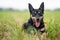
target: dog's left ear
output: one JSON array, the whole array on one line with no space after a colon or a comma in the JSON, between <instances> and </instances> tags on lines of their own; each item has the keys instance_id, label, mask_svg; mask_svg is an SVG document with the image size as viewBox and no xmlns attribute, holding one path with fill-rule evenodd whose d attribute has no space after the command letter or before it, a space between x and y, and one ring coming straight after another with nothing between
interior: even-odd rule
<instances>
[{"instance_id":1,"label":"dog's left ear","mask_svg":"<svg viewBox=\"0 0 60 40\"><path fill-rule=\"evenodd\" d=\"M44 9L44 2L42 2L39 8L41 10L42 10L43 13Z\"/></svg>"},{"instance_id":2,"label":"dog's left ear","mask_svg":"<svg viewBox=\"0 0 60 40\"><path fill-rule=\"evenodd\" d=\"M30 3L28 3L29 10L31 13L34 9Z\"/></svg>"}]
</instances>

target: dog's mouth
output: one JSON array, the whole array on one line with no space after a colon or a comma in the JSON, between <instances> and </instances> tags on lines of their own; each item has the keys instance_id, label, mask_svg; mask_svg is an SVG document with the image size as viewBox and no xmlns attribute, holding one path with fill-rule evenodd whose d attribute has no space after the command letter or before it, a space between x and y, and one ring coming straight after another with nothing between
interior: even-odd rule
<instances>
[{"instance_id":1,"label":"dog's mouth","mask_svg":"<svg viewBox=\"0 0 60 40\"><path fill-rule=\"evenodd\" d=\"M41 26L40 25L40 22L39 21L35 21L33 24L37 27Z\"/></svg>"}]
</instances>

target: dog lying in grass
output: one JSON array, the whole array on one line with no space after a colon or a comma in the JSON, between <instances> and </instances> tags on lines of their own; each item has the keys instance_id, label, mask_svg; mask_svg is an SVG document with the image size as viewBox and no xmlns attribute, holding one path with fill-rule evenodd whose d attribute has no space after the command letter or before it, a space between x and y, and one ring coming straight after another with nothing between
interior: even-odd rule
<instances>
[{"instance_id":1,"label":"dog lying in grass","mask_svg":"<svg viewBox=\"0 0 60 40\"><path fill-rule=\"evenodd\" d=\"M28 7L29 7L30 17L29 20L23 24L23 29L25 29L25 31L28 31L29 29L30 28L30 31L32 30L35 31L36 28L36 31L40 32L41 35L41 40L43 40L43 36L44 38L46 37L45 35L47 34L45 34L45 25L44 24L43 18L45 17L43 15L44 15L44 2L41 3L41 5L40 5L39 9L34 9L31 4L29 3L29 6ZM30 33L30 32L27 32ZM31 26L32 26L32 27ZM30 27L31 27L31 28ZM32 33L33 33L33 32ZM35 33L34 33L35 34ZM45 36L45 37L44 36ZM45 40L45 39L44 39Z\"/></svg>"}]
</instances>

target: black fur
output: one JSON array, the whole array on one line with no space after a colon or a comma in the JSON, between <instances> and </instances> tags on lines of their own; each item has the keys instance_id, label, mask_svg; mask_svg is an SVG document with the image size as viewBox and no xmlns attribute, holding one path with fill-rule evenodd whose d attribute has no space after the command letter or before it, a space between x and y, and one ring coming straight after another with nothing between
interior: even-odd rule
<instances>
[{"instance_id":1,"label":"black fur","mask_svg":"<svg viewBox=\"0 0 60 40\"><path fill-rule=\"evenodd\" d=\"M34 9L30 3L29 2L29 7L28 5L30 13L30 18L27 22L23 24L23 28L26 29L31 25L37 29L35 30L41 30L39 29L45 28L44 22L43 19L44 18L40 19L39 18L40 17L42 16L43 18L44 11L44 2L42 2L39 8L40 9ZM33 22L32 17L34 17L36 17L36 20L38 18L39 19L40 25L41 26L37 27L33 24ZM42 32L42 33L46 31L44 30L40 32ZM38 13L39 10L40 13ZM34 13L35 11L36 13L37 14ZM31 14L32 16L31 18ZM34 12L33 13L33 11L34 11Z\"/></svg>"}]
</instances>

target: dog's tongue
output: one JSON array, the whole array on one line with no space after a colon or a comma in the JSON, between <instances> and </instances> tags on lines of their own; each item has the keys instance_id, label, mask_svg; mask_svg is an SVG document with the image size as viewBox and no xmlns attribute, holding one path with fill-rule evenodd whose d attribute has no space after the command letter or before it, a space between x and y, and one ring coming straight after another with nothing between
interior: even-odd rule
<instances>
[{"instance_id":1,"label":"dog's tongue","mask_svg":"<svg viewBox=\"0 0 60 40\"><path fill-rule=\"evenodd\" d=\"M40 22L35 22L35 26L38 27L40 26Z\"/></svg>"}]
</instances>

